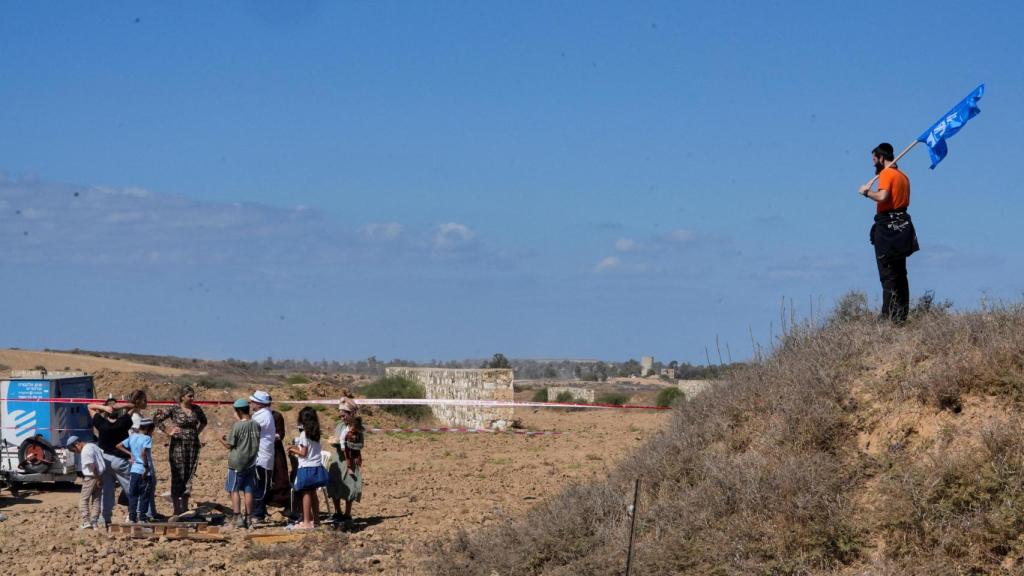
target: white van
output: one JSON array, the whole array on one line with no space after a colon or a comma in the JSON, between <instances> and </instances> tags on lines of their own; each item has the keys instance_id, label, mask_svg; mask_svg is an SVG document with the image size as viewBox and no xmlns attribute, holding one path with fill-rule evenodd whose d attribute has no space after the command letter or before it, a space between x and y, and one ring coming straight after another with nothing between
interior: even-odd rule
<instances>
[{"instance_id":1,"label":"white van","mask_svg":"<svg viewBox=\"0 0 1024 576\"><path fill-rule=\"evenodd\" d=\"M61 398L93 398L94 390L92 377L80 372L19 371L11 371L11 377L0 381L0 473L12 487L25 482L74 482L76 477L77 455L64 448L67 438L73 434L87 441L94 437L85 403L63 403L54 400Z\"/></svg>"}]
</instances>

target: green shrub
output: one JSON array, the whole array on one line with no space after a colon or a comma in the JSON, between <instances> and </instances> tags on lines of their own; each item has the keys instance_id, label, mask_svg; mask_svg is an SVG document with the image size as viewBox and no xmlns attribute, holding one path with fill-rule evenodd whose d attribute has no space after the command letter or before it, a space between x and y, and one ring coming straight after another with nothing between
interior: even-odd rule
<instances>
[{"instance_id":1,"label":"green shrub","mask_svg":"<svg viewBox=\"0 0 1024 576\"><path fill-rule=\"evenodd\" d=\"M850 291L842 296L837 303L830 317L830 322L837 324L856 322L871 318L875 315L868 305L868 300L864 293L856 291Z\"/></svg>"},{"instance_id":2,"label":"green shrub","mask_svg":"<svg viewBox=\"0 0 1024 576\"><path fill-rule=\"evenodd\" d=\"M287 383L292 384L305 384L311 382L306 376L297 374L298 375L293 375L286 378Z\"/></svg>"},{"instance_id":3,"label":"green shrub","mask_svg":"<svg viewBox=\"0 0 1024 576\"><path fill-rule=\"evenodd\" d=\"M628 403L631 397L627 394L619 392L608 392L600 395L596 400L597 403L602 404L607 404L620 406Z\"/></svg>"},{"instance_id":4,"label":"green shrub","mask_svg":"<svg viewBox=\"0 0 1024 576\"><path fill-rule=\"evenodd\" d=\"M558 393L555 400L556 402L567 403L576 402L577 400L573 394L568 391L563 391Z\"/></svg>"},{"instance_id":5,"label":"green shrub","mask_svg":"<svg viewBox=\"0 0 1024 576\"><path fill-rule=\"evenodd\" d=\"M183 386L189 386L194 388L201 387L208 389L230 389L236 386L235 382L222 378L202 377L198 379L186 375L176 377L174 383L175 387L179 388Z\"/></svg>"},{"instance_id":6,"label":"green shrub","mask_svg":"<svg viewBox=\"0 0 1024 576\"><path fill-rule=\"evenodd\" d=\"M656 405L660 407L669 407L679 398L684 397L684 393L679 389L675 387L667 387L658 392L656 399Z\"/></svg>"},{"instance_id":7,"label":"green shrub","mask_svg":"<svg viewBox=\"0 0 1024 576\"><path fill-rule=\"evenodd\" d=\"M408 378L400 376L389 376L381 378L362 388L361 392L368 398L425 398L425 390L422 385ZM382 406L383 410L396 415L418 420L430 415L430 407L423 405L397 405L393 406Z\"/></svg>"},{"instance_id":8,"label":"green shrub","mask_svg":"<svg viewBox=\"0 0 1024 576\"><path fill-rule=\"evenodd\" d=\"M294 405L290 404L282 403L284 404L279 404L274 408L278 411L281 412L288 412L292 410Z\"/></svg>"},{"instance_id":9,"label":"green shrub","mask_svg":"<svg viewBox=\"0 0 1024 576\"><path fill-rule=\"evenodd\" d=\"M549 400L547 388L542 388L535 391L532 398L532 401L537 402L546 402Z\"/></svg>"},{"instance_id":10,"label":"green shrub","mask_svg":"<svg viewBox=\"0 0 1024 576\"><path fill-rule=\"evenodd\" d=\"M290 394L291 399L303 401L308 399L308 396L306 390L300 388L296 388L289 391L289 396Z\"/></svg>"},{"instance_id":11,"label":"green shrub","mask_svg":"<svg viewBox=\"0 0 1024 576\"><path fill-rule=\"evenodd\" d=\"M221 378L202 378L196 382L196 384L207 389L229 389L235 387L235 383L229 380Z\"/></svg>"}]
</instances>

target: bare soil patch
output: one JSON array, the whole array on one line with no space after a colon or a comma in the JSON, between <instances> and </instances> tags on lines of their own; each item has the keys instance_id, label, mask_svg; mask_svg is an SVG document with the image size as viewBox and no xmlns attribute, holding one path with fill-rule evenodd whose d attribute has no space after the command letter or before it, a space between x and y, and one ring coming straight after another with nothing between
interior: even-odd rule
<instances>
[{"instance_id":1,"label":"bare soil patch","mask_svg":"<svg viewBox=\"0 0 1024 576\"><path fill-rule=\"evenodd\" d=\"M351 533L322 530L307 536L302 543L256 546L246 543L244 531L228 530L228 543L173 541L118 540L78 528L77 492L26 492L16 500L7 493L0 495L0 509L10 518L0 524L2 548L32 562L0 562L0 574L52 574L57 566L64 574L301 574L305 575L378 573L411 575L427 573L421 564L434 540L452 535L459 527L472 531L525 511L571 484L602 478L629 453L657 433L669 418L665 412L590 409L570 412L549 409L519 410L515 416L527 429L562 431L560 436L527 437L513 434L462 433L368 434L364 466L366 478L364 501L355 505L356 525ZM227 453L216 441L229 427L232 418L225 408L208 408L211 425L203 434L205 445L193 488L194 502L229 503L223 488ZM169 489L165 439L157 435L156 450L159 493ZM365 420L368 427L387 428L401 423L379 410ZM297 409L284 413L291 437ZM333 425L333 409L321 413L321 425ZM158 501L160 511L168 514L170 506L166 500Z\"/></svg>"}]
</instances>

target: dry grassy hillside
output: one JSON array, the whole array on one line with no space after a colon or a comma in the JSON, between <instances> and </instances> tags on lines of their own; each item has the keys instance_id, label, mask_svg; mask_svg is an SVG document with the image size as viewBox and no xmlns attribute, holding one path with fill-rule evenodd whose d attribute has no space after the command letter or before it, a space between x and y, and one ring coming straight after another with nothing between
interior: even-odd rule
<instances>
[{"instance_id":1,"label":"dry grassy hillside","mask_svg":"<svg viewBox=\"0 0 1024 576\"><path fill-rule=\"evenodd\" d=\"M438 543L432 572L446 575L623 574L633 479L643 479L633 574L1020 574L1024 568L1024 437L1020 407L1024 394L1024 306L1009 306L956 315L930 306L918 309L904 328L874 321L862 298L851 294L823 326L803 326L791 331L768 358L731 374L727 382L678 406L672 424L600 482L578 485L497 526Z\"/></svg>"},{"instance_id":2,"label":"dry grassy hillside","mask_svg":"<svg viewBox=\"0 0 1024 576\"><path fill-rule=\"evenodd\" d=\"M103 370L125 373L149 373L164 376L176 376L196 373L187 370L128 361L120 359L62 352L20 350L16 349L0 349L0 363L11 370L29 370L42 367L50 371L72 370L92 373Z\"/></svg>"}]
</instances>

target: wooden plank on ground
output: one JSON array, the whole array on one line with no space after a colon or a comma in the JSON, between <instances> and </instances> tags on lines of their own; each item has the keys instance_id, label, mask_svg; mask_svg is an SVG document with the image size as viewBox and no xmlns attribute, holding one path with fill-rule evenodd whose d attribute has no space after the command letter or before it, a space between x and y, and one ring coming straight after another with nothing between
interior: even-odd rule
<instances>
[{"instance_id":1,"label":"wooden plank on ground","mask_svg":"<svg viewBox=\"0 0 1024 576\"><path fill-rule=\"evenodd\" d=\"M258 532L247 534L245 538L253 544L271 544L300 541L306 534L302 531L295 532L281 531Z\"/></svg>"},{"instance_id":2,"label":"wooden plank on ground","mask_svg":"<svg viewBox=\"0 0 1024 576\"><path fill-rule=\"evenodd\" d=\"M227 538L223 535L217 534L211 534L194 532L192 533L188 533L184 535L171 535L167 536L168 540L176 540L185 539L194 541L213 542L226 542Z\"/></svg>"},{"instance_id":3,"label":"wooden plank on ground","mask_svg":"<svg viewBox=\"0 0 1024 576\"><path fill-rule=\"evenodd\" d=\"M220 534L220 526L210 526L205 523L184 523L150 524L146 523L132 524L115 523L108 526L108 534L112 536L117 535L135 538L157 539L163 537L170 539L186 539L216 542L227 540L224 535Z\"/></svg>"}]
</instances>

